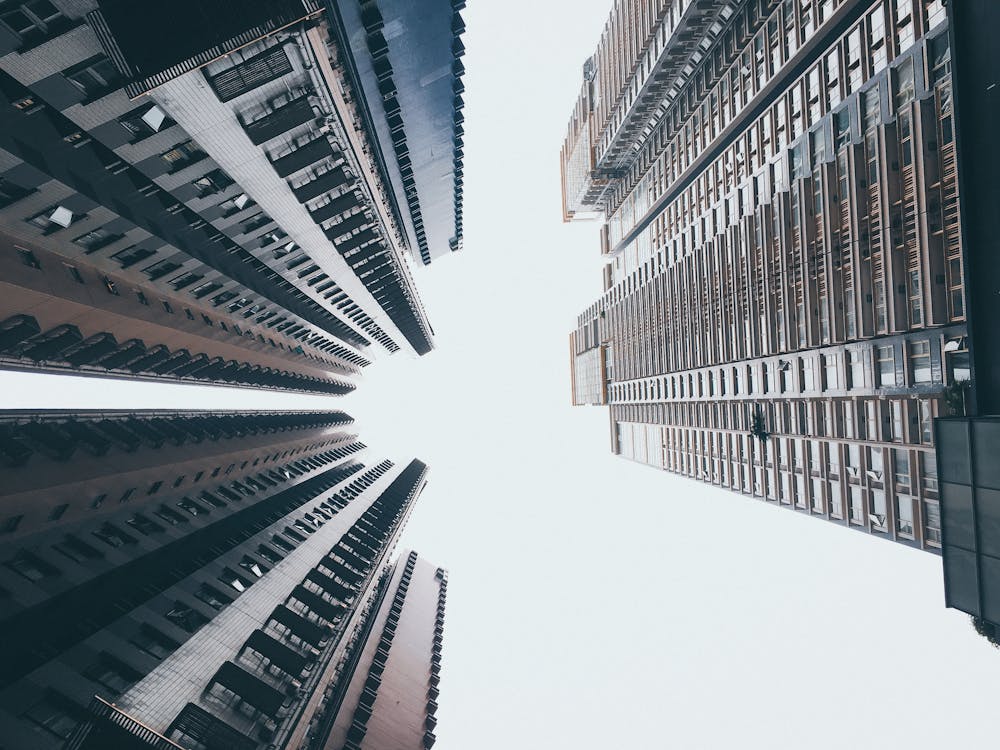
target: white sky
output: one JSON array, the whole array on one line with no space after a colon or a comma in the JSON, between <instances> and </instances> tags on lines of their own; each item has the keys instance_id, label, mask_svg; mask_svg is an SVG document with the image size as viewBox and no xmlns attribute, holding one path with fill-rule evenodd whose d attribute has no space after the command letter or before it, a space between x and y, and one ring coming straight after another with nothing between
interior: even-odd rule
<instances>
[{"instance_id":1,"label":"white sky","mask_svg":"<svg viewBox=\"0 0 1000 750\"><path fill-rule=\"evenodd\" d=\"M384 357L368 371L358 393L340 399L9 373L0 375L0 407L342 408L355 416L373 462L384 454L403 462L416 455L431 465L430 480L402 542L450 571L437 749L552 748L792 749L994 747L1000 732L996 702L1000 655L975 634L964 615L944 608L939 558L610 456L606 410L569 407L568 335L576 315L601 293L596 226L560 223L558 152L581 79L581 63L595 48L611 0L477 0L466 11L466 250L416 274L436 335L437 350L424 358Z\"/></svg>"}]
</instances>

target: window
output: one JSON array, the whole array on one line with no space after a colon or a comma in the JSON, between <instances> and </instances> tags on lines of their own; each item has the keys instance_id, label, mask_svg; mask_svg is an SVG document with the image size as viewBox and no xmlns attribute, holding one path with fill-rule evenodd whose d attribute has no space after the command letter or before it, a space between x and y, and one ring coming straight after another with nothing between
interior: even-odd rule
<instances>
[{"instance_id":1,"label":"window","mask_svg":"<svg viewBox=\"0 0 1000 750\"><path fill-rule=\"evenodd\" d=\"M156 280L180 268L180 264L171 260L162 260L142 270L151 280Z\"/></svg>"},{"instance_id":2,"label":"window","mask_svg":"<svg viewBox=\"0 0 1000 750\"><path fill-rule=\"evenodd\" d=\"M261 578L266 573L268 569L262 566L254 559L248 556L244 555L239 564L240 567L250 572L257 578Z\"/></svg>"},{"instance_id":3,"label":"window","mask_svg":"<svg viewBox=\"0 0 1000 750\"><path fill-rule=\"evenodd\" d=\"M853 388L863 388L865 384L863 353L859 350L848 350L847 355L848 372L849 380L848 387Z\"/></svg>"},{"instance_id":4,"label":"window","mask_svg":"<svg viewBox=\"0 0 1000 750\"><path fill-rule=\"evenodd\" d=\"M921 341L915 341L910 343L910 357L911 375L914 383L924 383L931 382L932 378L930 358L930 343L926 340Z\"/></svg>"},{"instance_id":5,"label":"window","mask_svg":"<svg viewBox=\"0 0 1000 750\"><path fill-rule=\"evenodd\" d=\"M161 300L161 303L165 312L171 314L175 313L170 303L166 300Z\"/></svg>"},{"instance_id":6,"label":"window","mask_svg":"<svg viewBox=\"0 0 1000 750\"><path fill-rule=\"evenodd\" d=\"M194 283L203 278L203 275L188 272L169 281L170 285L177 291L193 283Z\"/></svg>"},{"instance_id":7,"label":"window","mask_svg":"<svg viewBox=\"0 0 1000 750\"><path fill-rule=\"evenodd\" d=\"M195 597L207 604L214 609L219 610L231 603L233 600L211 585L205 584L201 584L200 589L195 593Z\"/></svg>"},{"instance_id":8,"label":"window","mask_svg":"<svg viewBox=\"0 0 1000 750\"><path fill-rule=\"evenodd\" d=\"M173 606L165 613L165 617L174 624L192 634L209 620L198 611L180 601L175 601Z\"/></svg>"},{"instance_id":9,"label":"window","mask_svg":"<svg viewBox=\"0 0 1000 750\"><path fill-rule=\"evenodd\" d=\"M7 567L31 581L37 581L59 575L59 570L32 553L20 551L17 555L6 563Z\"/></svg>"},{"instance_id":10,"label":"window","mask_svg":"<svg viewBox=\"0 0 1000 750\"><path fill-rule=\"evenodd\" d=\"M871 493L871 510L869 514L873 530L885 531L887 520L887 510L885 494L884 490L873 490Z\"/></svg>"},{"instance_id":11,"label":"window","mask_svg":"<svg viewBox=\"0 0 1000 750\"><path fill-rule=\"evenodd\" d=\"M115 548L136 543L136 539L127 534L121 529L113 524L109 523L104 523L101 528L91 533L96 537L110 546Z\"/></svg>"},{"instance_id":12,"label":"window","mask_svg":"<svg viewBox=\"0 0 1000 750\"><path fill-rule=\"evenodd\" d=\"M67 208L61 205L55 205L25 220L31 224L41 229L46 233L57 231L60 229L69 227L73 223L83 218L86 214L76 215Z\"/></svg>"},{"instance_id":13,"label":"window","mask_svg":"<svg viewBox=\"0 0 1000 750\"><path fill-rule=\"evenodd\" d=\"M266 560L274 564L280 562L284 557L271 548L263 544L258 546L257 553Z\"/></svg>"},{"instance_id":14,"label":"window","mask_svg":"<svg viewBox=\"0 0 1000 750\"><path fill-rule=\"evenodd\" d=\"M219 580L241 593L249 587L250 581L240 576L234 571L227 567L223 571L223 573Z\"/></svg>"},{"instance_id":15,"label":"window","mask_svg":"<svg viewBox=\"0 0 1000 750\"><path fill-rule=\"evenodd\" d=\"M879 384L882 386L896 386L894 352L892 346L876 347L876 363L879 374Z\"/></svg>"},{"instance_id":16,"label":"window","mask_svg":"<svg viewBox=\"0 0 1000 750\"><path fill-rule=\"evenodd\" d=\"M206 282L191 290L191 294L197 299L200 299L216 291L222 287L222 284L217 282Z\"/></svg>"},{"instance_id":17,"label":"window","mask_svg":"<svg viewBox=\"0 0 1000 750\"><path fill-rule=\"evenodd\" d=\"M85 282L77 267L73 265L64 263L63 265L72 280L83 285Z\"/></svg>"},{"instance_id":18,"label":"window","mask_svg":"<svg viewBox=\"0 0 1000 750\"><path fill-rule=\"evenodd\" d=\"M135 109L119 118L119 122L132 136L134 141L144 138L172 125L173 123L159 106L144 104L142 107Z\"/></svg>"},{"instance_id":19,"label":"window","mask_svg":"<svg viewBox=\"0 0 1000 750\"><path fill-rule=\"evenodd\" d=\"M221 191L235 183L222 169L216 169L193 181L192 184L198 189L200 199Z\"/></svg>"},{"instance_id":20,"label":"window","mask_svg":"<svg viewBox=\"0 0 1000 750\"><path fill-rule=\"evenodd\" d=\"M76 238L73 242L82 247L84 252L88 255L95 253L102 248L120 240L123 236L115 232L110 232L102 226Z\"/></svg>"},{"instance_id":21,"label":"window","mask_svg":"<svg viewBox=\"0 0 1000 750\"><path fill-rule=\"evenodd\" d=\"M63 75L83 92L87 100L96 99L122 86L122 77L110 59L103 55L97 55L63 72Z\"/></svg>"},{"instance_id":22,"label":"window","mask_svg":"<svg viewBox=\"0 0 1000 750\"><path fill-rule=\"evenodd\" d=\"M127 523L141 533L147 536L152 534L164 532L164 528L150 519L146 516L142 514L135 514L131 519L127 520Z\"/></svg>"},{"instance_id":23,"label":"window","mask_svg":"<svg viewBox=\"0 0 1000 750\"><path fill-rule=\"evenodd\" d=\"M219 208L223 210L223 216L227 217L239 212L246 208L256 205L254 201L250 198L244 192L234 197L226 200L219 204Z\"/></svg>"},{"instance_id":24,"label":"window","mask_svg":"<svg viewBox=\"0 0 1000 750\"><path fill-rule=\"evenodd\" d=\"M893 449L895 487L897 492L908 493L911 491L911 481L909 452L904 449Z\"/></svg>"},{"instance_id":25,"label":"window","mask_svg":"<svg viewBox=\"0 0 1000 750\"><path fill-rule=\"evenodd\" d=\"M103 276L102 279L103 284L106 289L108 293L114 295L118 297L119 293L116 283L112 279L107 276Z\"/></svg>"},{"instance_id":26,"label":"window","mask_svg":"<svg viewBox=\"0 0 1000 750\"><path fill-rule=\"evenodd\" d=\"M925 399L917 400L917 407L918 413L920 442L928 445L933 442L932 432L933 424L933 408L932 401Z\"/></svg>"},{"instance_id":27,"label":"window","mask_svg":"<svg viewBox=\"0 0 1000 750\"><path fill-rule=\"evenodd\" d=\"M188 522L184 516L165 505L162 505L153 513L166 522L171 525L177 525Z\"/></svg>"},{"instance_id":28,"label":"window","mask_svg":"<svg viewBox=\"0 0 1000 750\"><path fill-rule=\"evenodd\" d=\"M145 306L149 306L149 302L144 293L140 289L135 289L134 292L138 302Z\"/></svg>"},{"instance_id":29,"label":"window","mask_svg":"<svg viewBox=\"0 0 1000 750\"><path fill-rule=\"evenodd\" d=\"M36 269L41 269L41 265L34 253L31 251L20 247L16 248L19 258L23 265Z\"/></svg>"},{"instance_id":30,"label":"window","mask_svg":"<svg viewBox=\"0 0 1000 750\"><path fill-rule=\"evenodd\" d=\"M29 708L23 715L27 719L53 735L64 739L68 738L80 722L83 710L60 694L51 691L47 691L44 698Z\"/></svg>"},{"instance_id":31,"label":"window","mask_svg":"<svg viewBox=\"0 0 1000 750\"><path fill-rule=\"evenodd\" d=\"M249 233L272 222L272 218L262 211L257 213L242 221L240 225L240 229L241 233Z\"/></svg>"},{"instance_id":32,"label":"window","mask_svg":"<svg viewBox=\"0 0 1000 750\"><path fill-rule=\"evenodd\" d=\"M94 499L91 503L91 508L96 509L100 507L103 503L107 496L106 494L100 494L94 498Z\"/></svg>"},{"instance_id":33,"label":"window","mask_svg":"<svg viewBox=\"0 0 1000 750\"><path fill-rule=\"evenodd\" d=\"M838 365L838 354L822 355L824 366L825 389L830 390L835 390L839 388Z\"/></svg>"},{"instance_id":34,"label":"window","mask_svg":"<svg viewBox=\"0 0 1000 750\"><path fill-rule=\"evenodd\" d=\"M186 497L176 503L178 506L193 516L206 514L210 511L189 498Z\"/></svg>"},{"instance_id":35,"label":"window","mask_svg":"<svg viewBox=\"0 0 1000 750\"><path fill-rule=\"evenodd\" d=\"M154 250L133 245L113 254L111 258L118 262L123 269L131 266L155 254Z\"/></svg>"},{"instance_id":36,"label":"window","mask_svg":"<svg viewBox=\"0 0 1000 750\"><path fill-rule=\"evenodd\" d=\"M135 638L131 640L131 643L141 650L158 659L162 659L167 656L180 645L155 628L144 624Z\"/></svg>"},{"instance_id":37,"label":"window","mask_svg":"<svg viewBox=\"0 0 1000 750\"><path fill-rule=\"evenodd\" d=\"M57 34L68 25L68 19L48 0L29 0L25 2L4 3L0 8L0 19L11 31L20 36L24 47L38 44Z\"/></svg>"},{"instance_id":38,"label":"window","mask_svg":"<svg viewBox=\"0 0 1000 750\"><path fill-rule=\"evenodd\" d=\"M925 529L925 537L927 541L940 545L942 541L941 522L940 505L936 502L929 502L925 501L923 507L924 507Z\"/></svg>"},{"instance_id":39,"label":"window","mask_svg":"<svg viewBox=\"0 0 1000 750\"><path fill-rule=\"evenodd\" d=\"M896 523L898 532L903 536L912 538L914 533L914 521L913 498L908 495L897 495L896 500L896 506L897 516Z\"/></svg>"},{"instance_id":40,"label":"window","mask_svg":"<svg viewBox=\"0 0 1000 750\"><path fill-rule=\"evenodd\" d=\"M206 157L205 152L196 144L191 139L179 144L170 150L162 154L161 157L167 165L170 172L178 171Z\"/></svg>"},{"instance_id":41,"label":"window","mask_svg":"<svg viewBox=\"0 0 1000 750\"><path fill-rule=\"evenodd\" d=\"M849 514L850 522L855 525L864 525L864 519L863 500L862 489L858 486L854 485L850 485L850 494L849 503L850 501Z\"/></svg>"}]
</instances>

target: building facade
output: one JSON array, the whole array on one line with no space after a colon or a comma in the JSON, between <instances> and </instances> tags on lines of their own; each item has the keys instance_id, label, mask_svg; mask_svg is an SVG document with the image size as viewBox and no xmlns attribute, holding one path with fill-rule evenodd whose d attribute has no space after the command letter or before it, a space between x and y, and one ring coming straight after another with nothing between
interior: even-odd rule
<instances>
[{"instance_id":1,"label":"building facade","mask_svg":"<svg viewBox=\"0 0 1000 750\"><path fill-rule=\"evenodd\" d=\"M616 454L918 548L939 552L942 538L933 419L967 410L977 397L969 344L968 245L963 240L949 10L941 0L778 0L687 2L618 0L594 56L584 65L584 82L561 155L564 218L599 217L605 266L602 296L580 316L570 338L573 403L609 406L613 450Z\"/></svg>"},{"instance_id":2,"label":"building facade","mask_svg":"<svg viewBox=\"0 0 1000 750\"><path fill-rule=\"evenodd\" d=\"M330 730L323 733L325 750L380 750L384 748L422 750L433 746L444 626L447 572L418 557L415 551L401 557L388 581L388 592L371 621L368 636L352 664L350 679L338 682L336 696L331 699Z\"/></svg>"},{"instance_id":3,"label":"building facade","mask_svg":"<svg viewBox=\"0 0 1000 750\"><path fill-rule=\"evenodd\" d=\"M407 4L380 0L323 3L318 0L145 4L108 0L32 0L0 8L0 366L128 377L161 378L327 393L348 392L353 377L370 361L370 349L427 353L434 337L410 273L410 256L424 261L461 247L462 87L461 3L442 0L422 5L419 19Z\"/></svg>"},{"instance_id":4,"label":"building facade","mask_svg":"<svg viewBox=\"0 0 1000 750\"><path fill-rule=\"evenodd\" d=\"M327 719L329 698L351 680L345 666L356 662L385 598L399 593L401 571L414 571L408 557L391 573L390 558L403 527L425 483L426 466L417 460L403 467L384 460L369 466L357 459L363 446L350 431L351 418L336 412L216 412L55 413L5 415L2 420L4 473L4 557L0 572L3 601L0 641L5 667L0 688L0 734L4 748L205 748L324 747L318 728ZM428 595L432 611L438 604L437 591ZM426 704L428 684L416 694Z\"/></svg>"}]
</instances>

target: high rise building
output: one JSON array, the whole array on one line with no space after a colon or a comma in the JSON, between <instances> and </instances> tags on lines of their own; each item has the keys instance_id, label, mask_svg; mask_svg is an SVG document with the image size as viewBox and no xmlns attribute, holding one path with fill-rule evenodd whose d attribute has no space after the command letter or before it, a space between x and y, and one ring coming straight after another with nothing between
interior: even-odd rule
<instances>
[{"instance_id":1,"label":"high rise building","mask_svg":"<svg viewBox=\"0 0 1000 750\"><path fill-rule=\"evenodd\" d=\"M3 4L0 17L0 366L148 378L181 378L225 384L341 394L353 388L351 378L370 361L369 347L427 353L433 334L409 271L410 255L423 261L460 248L462 236L462 1L442 0L419 4L374 0L361 3L308 0L135 3L124 0L35 0Z\"/></svg>"},{"instance_id":2,"label":"high rise building","mask_svg":"<svg viewBox=\"0 0 1000 750\"><path fill-rule=\"evenodd\" d=\"M951 6L939 0L706 0L702 2L617 0L594 56L584 65L584 81L561 155L564 216L603 218L604 292L580 317L571 338L573 402L609 406L613 450L616 454L918 548L940 551L942 530L933 422L937 416L971 410L984 389L994 388L995 372L974 381L969 342L976 339L967 286L970 242L959 201L960 167L952 63ZM957 113L974 118L973 106Z\"/></svg>"},{"instance_id":3,"label":"high rise building","mask_svg":"<svg viewBox=\"0 0 1000 750\"><path fill-rule=\"evenodd\" d=\"M416 552L402 556L386 582L387 590L378 609L371 617L364 643L359 645L341 680L331 688L326 724L319 728L325 750L378 750L382 748L407 748L417 750L431 747L435 740L436 713L444 624L447 572L418 557Z\"/></svg>"},{"instance_id":4,"label":"high rise building","mask_svg":"<svg viewBox=\"0 0 1000 750\"><path fill-rule=\"evenodd\" d=\"M967 248L970 346L974 375L964 414L938 419L935 430L940 481L945 597L946 604L977 617L979 629L1000 643L1000 479L996 457L1000 454L1000 329L995 324L997 291L1000 287L1000 213L995 209L1000 198L1000 147L995 136L995 124L1000 118L1000 97L994 84L1000 74L1000 53L992 30L1000 24L1000 5L986 0L953 0L949 5L949 32L952 40L959 176L962 194L962 229Z\"/></svg>"},{"instance_id":5,"label":"high rise building","mask_svg":"<svg viewBox=\"0 0 1000 750\"><path fill-rule=\"evenodd\" d=\"M4 748L323 748L348 709L352 747L401 747L361 741L399 730L408 739L418 723L421 747L431 746L444 574L408 556L391 569L390 556L425 481L426 465L362 464L356 454L364 447L350 431L350 418L339 412L161 412L9 413L0 417L4 481L1 491L4 551L0 573L0 648L5 666L0 681L0 734ZM358 668L366 671L361 698L353 692Z\"/></svg>"}]
</instances>

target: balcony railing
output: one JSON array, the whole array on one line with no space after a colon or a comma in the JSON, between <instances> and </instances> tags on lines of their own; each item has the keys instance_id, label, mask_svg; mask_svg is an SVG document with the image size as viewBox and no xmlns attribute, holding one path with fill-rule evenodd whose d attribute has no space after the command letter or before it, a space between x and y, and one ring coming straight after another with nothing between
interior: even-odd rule
<instances>
[{"instance_id":1,"label":"balcony railing","mask_svg":"<svg viewBox=\"0 0 1000 750\"><path fill-rule=\"evenodd\" d=\"M245 131L255 145L261 144L307 122L315 116L309 98L312 93L311 89L299 89L284 95L280 101L272 100L267 108L259 111L251 117L244 116L240 118Z\"/></svg>"}]
</instances>

